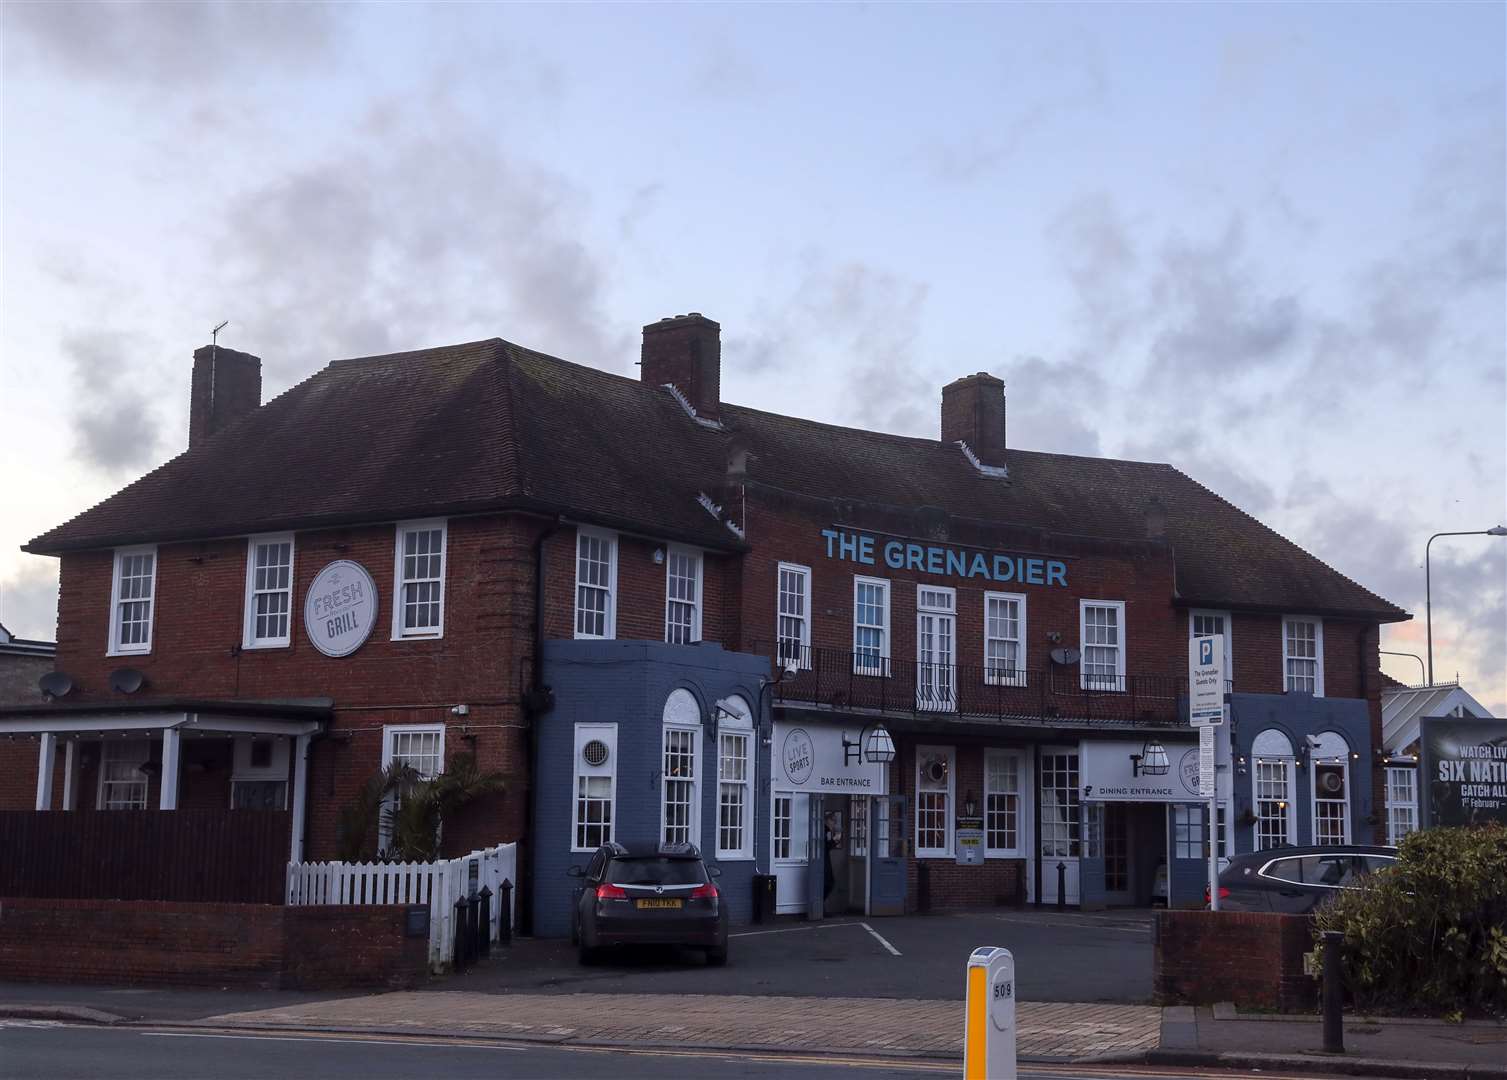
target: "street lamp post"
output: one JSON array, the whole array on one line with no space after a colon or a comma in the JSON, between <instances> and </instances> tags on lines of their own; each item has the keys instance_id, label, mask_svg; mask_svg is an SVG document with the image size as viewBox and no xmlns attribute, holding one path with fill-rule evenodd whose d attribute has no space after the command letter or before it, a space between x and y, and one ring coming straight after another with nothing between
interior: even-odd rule
<instances>
[{"instance_id":1,"label":"street lamp post","mask_svg":"<svg viewBox=\"0 0 1507 1080\"><path fill-rule=\"evenodd\" d=\"M1507 526L1500 525L1486 530L1437 533L1430 537L1426 545L1425 565L1426 575L1426 622L1428 666L1427 677L1429 686L1434 685L1431 620L1431 580L1429 559L1431 542L1439 537L1452 536L1487 535L1507 538Z\"/></svg>"}]
</instances>

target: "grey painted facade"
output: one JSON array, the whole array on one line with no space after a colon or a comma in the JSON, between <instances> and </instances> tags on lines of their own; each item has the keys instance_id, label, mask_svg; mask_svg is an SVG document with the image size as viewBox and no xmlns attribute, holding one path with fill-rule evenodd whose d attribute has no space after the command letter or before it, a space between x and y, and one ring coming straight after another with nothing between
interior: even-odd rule
<instances>
[{"instance_id":1,"label":"grey painted facade","mask_svg":"<svg viewBox=\"0 0 1507 1080\"><path fill-rule=\"evenodd\" d=\"M613 840L656 843L662 835L663 725L666 703L676 689L688 690L699 706L702 727L697 752L699 784L699 845L708 864L722 868L717 883L733 923L748 922L752 912L752 878L756 867L768 867L768 750L759 731L769 729L768 701L760 701L760 684L770 675L767 657L729 652L717 644L675 645L641 641L553 640L545 642L543 678L555 691L555 707L538 720L534 818L534 933L542 938L568 935L570 908L578 882L566 870L589 862L590 851L575 851L576 725L615 723ZM719 859L716 854L718 814L717 700L741 696L755 712L763 707L752 738L753 778L747 824L753 831L753 858Z\"/></svg>"}]
</instances>

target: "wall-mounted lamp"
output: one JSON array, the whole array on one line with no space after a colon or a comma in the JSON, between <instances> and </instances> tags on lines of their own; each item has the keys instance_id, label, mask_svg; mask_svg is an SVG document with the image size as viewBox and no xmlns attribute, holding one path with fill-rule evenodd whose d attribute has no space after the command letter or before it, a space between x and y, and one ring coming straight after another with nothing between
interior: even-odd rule
<instances>
[{"instance_id":1,"label":"wall-mounted lamp","mask_svg":"<svg viewBox=\"0 0 1507 1080\"><path fill-rule=\"evenodd\" d=\"M1236 759L1237 772L1242 776L1247 774L1247 758L1243 755L1239 755Z\"/></svg>"},{"instance_id":2,"label":"wall-mounted lamp","mask_svg":"<svg viewBox=\"0 0 1507 1080\"><path fill-rule=\"evenodd\" d=\"M657 546L653 552L652 558L655 565L663 565L666 557L665 549Z\"/></svg>"},{"instance_id":3,"label":"wall-mounted lamp","mask_svg":"<svg viewBox=\"0 0 1507 1080\"><path fill-rule=\"evenodd\" d=\"M970 790L965 797L964 803L965 817L972 818L976 816L977 805L975 799L974 793Z\"/></svg>"},{"instance_id":4,"label":"wall-mounted lamp","mask_svg":"<svg viewBox=\"0 0 1507 1080\"><path fill-rule=\"evenodd\" d=\"M1129 755L1132 765L1132 777L1143 775L1166 775L1170 769L1170 760L1164 744L1153 738L1147 740L1143 746L1142 753Z\"/></svg>"},{"instance_id":5,"label":"wall-mounted lamp","mask_svg":"<svg viewBox=\"0 0 1507 1080\"><path fill-rule=\"evenodd\" d=\"M883 723L876 723L863 729L857 741L849 740L844 733L842 740L845 766L856 761L865 761L875 764L887 764L895 759L896 753L895 745L892 737Z\"/></svg>"}]
</instances>

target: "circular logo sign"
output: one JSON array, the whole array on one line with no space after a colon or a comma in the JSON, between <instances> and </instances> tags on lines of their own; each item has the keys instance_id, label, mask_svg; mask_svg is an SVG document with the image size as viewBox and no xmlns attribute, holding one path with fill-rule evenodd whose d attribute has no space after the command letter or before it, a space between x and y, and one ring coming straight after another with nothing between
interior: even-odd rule
<instances>
[{"instance_id":1,"label":"circular logo sign","mask_svg":"<svg viewBox=\"0 0 1507 1080\"><path fill-rule=\"evenodd\" d=\"M786 776L792 784L803 785L809 780L814 766L814 747L810 736L802 729L794 729L787 734L782 747L783 760Z\"/></svg>"},{"instance_id":2,"label":"circular logo sign","mask_svg":"<svg viewBox=\"0 0 1507 1080\"><path fill-rule=\"evenodd\" d=\"M1187 791L1194 795L1200 795L1199 774L1200 776L1199 750L1195 748L1186 751L1180 758L1178 768L1180 780Z\"/></svg>"},{"instance_id":3,"label":"circular logo sign","mask_svg":"<svg viewBox=\"0 0 1507 1080\"><path fill-rule=\"evenodd\" d=\"M373 579L363 566L349 560L339 560L326 565L315 578L307 593L304 616L306 634L317 649L329 657L343 657L357 650L369 637L378 615L378 599Z\"/></svg>"}]
</instances>

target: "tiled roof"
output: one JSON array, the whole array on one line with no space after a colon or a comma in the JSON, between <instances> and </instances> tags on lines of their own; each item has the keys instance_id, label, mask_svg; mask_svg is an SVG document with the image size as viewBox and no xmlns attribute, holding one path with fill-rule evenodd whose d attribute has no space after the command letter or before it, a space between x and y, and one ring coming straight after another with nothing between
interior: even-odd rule
<instances>
[{"instance_id":1,"label":"tiled roof","mask_svg":"<svg viewBox=\"0 0 1507 1080\"><path fill-rule=\"evenodd\" d=\"M1405 613L1342 575L1168 465L1007 450L1008 480L984 476L955 445L840 427L724 404L721 431L696 423L667 391L495 340L334 363L83 514L29 542L27 550L40 553L504 509L557 513L727 550L742 543L697 501L723 489L731 446L748 450L748 481L814 498L899 508L933 507L961 518L1108 539L1146 540L1148 513L1161 521L1174 552L1179 596L1186 603L1400 619Z\"/></svg>"}]
</instances>

